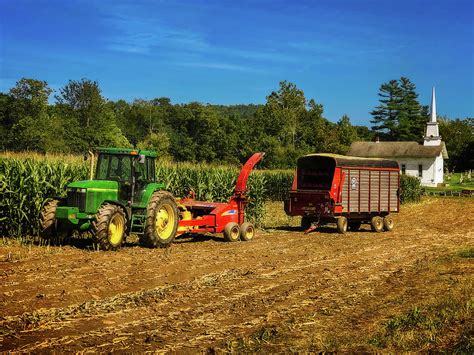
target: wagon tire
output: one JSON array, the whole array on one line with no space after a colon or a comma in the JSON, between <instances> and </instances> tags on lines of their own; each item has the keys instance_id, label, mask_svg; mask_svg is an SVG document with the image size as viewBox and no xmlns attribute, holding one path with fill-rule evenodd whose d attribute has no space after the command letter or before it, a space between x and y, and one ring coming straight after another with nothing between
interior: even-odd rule
<instances>
[{"instance_id":1,"label":"wagon tire","mask_svg":"<svg viewBox=\"0 0 474 355\"><path fill-rule=\"evenodd\" d=\"M125 238L127 227L127 218L124 210L119 206L114 204L106 203L101 206L96 214L95 219L92 223L93 240L98 245L101 250L114 250L119 249Z\"/></svg>"},{"instance_id":2,"label":"wagon tire","mask_svg":"<svg viewBox=\"0 0 474 355\"><path fill-rule=\"evenodd\" d=\"M392 231L394 227L394 221L391 215L388 215L383 218L383 224L385 231Z\"/></svg>"},{"instance_id":3,"label":"wagon tire","mask_svg":"<svg viewBox=\"0 0 474 355\"><path fill-rule=\"evenodd\" d=\"M179 219L178 216L178 209L176 201L173 195L166 191L157 191L152 194L147 207L147 214L144 233L140 238L140 244L152 248L169 246L174 241L177 232Z\"/></svg>"},{"instance_id":4,"label":"wagon tire","mask_svg":"<svg viewBox=\"0 0 474 355\"><path fill-rule=\"evenodd\" d=\"M344 234L347 232L348 222L346 217L342 216L337 218L337 229L338 233L343 234Z\"/></svg>"},{"instance_id":5,"label":"wagon tire","mask_svg":"<svg viewBox=\"0 0 474 355\"><path fill-rule=\"evenodd\" d=\"M238 224L234 222L230 222L226 224L226 225L223 232L224 239L229 242L236 242L240 240L241 232L240 228Z\"/></svg>"},{"instance_id":6,"label":"wagon tire","mask_svg":"<svg viewBox=\"0 0 474 355\"><path fill-rule=\"evenodd\" d=\"M361 224L363 224L359 221L353 221L348 223L348 227L350 231L356 231L360 230Z\"/></svg>"},{"instance_id":7,"label":"wagon tire","mask_svg":"<svg viewBox=\"0 0 474 355\"><path fill-rule=\"evenodd\" d=\"M303 216L301 220L301 229L304 231L308 230L311 226L313 222L313 220L312 218L307 216Z\"/></svg>"},{"instance_id":8,"label":"wagon tire","mask_svg":"<svg viewBox=\"0 0 474 355\"><path fill-rule=\"evenodd\" d=\"M382 217L378 216L374 216L371 220L371 227L372 231L379 233L383 231L384 229L384 225Z\"/></svg>"},{"instance_id":9,"label":"wagon tire","mask_svg":"<svg viewBox=\"0 0 474 355\"><path fill-rule=\"evenodd\" d=\"M248 222L244 222L240 227L240 239L243 241L249 241L253 239L255 235L255 229L253 224Z\"/></svg>"}]
</instances>

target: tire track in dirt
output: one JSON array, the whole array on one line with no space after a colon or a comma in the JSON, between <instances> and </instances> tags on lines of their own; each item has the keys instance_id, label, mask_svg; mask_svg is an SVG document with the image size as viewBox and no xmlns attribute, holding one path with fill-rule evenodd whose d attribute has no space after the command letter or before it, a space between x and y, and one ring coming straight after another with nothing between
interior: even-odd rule
<instances>
[{"instance_id":1,"label":"tire track in dirt","mask_svg":"<svg viewBox=\"0 0 474 355\"><path fill-rule=\"evenodd\" d=\"M98 303L107 304L115 297L127 299L143 292L151 292L158 287L171 287L163 298L150 299L150 303L132 305L108 312L99 309L93 316L77 313L76 317L52 322L48 329L33 328L17 334L19 339L12 338L8 348L26 351L46 349L50 350L99 348L103 350L124 349L166 349L177 350L192 347L208 347L231 337L248 335L263 325L276 324L311 313L338 313L354 307L362 307L360 300L371 296L381 283L424 259L428 259L472 242L472 233L465 223L454 233L450 234L443 221L451 219L453 214L440 211L428 223L436 227L434 233L427 233L426 229L415 226L420 217L419 211L411 209L400 223L399 229L389 234L351 233L346 236L292 233L284 232L263 234L251 244L241 243L230 245L213 241L198 243L178 243L170 256L156 258L156 251L145 250L146 261L138 262L134 259L139 253L134 250L124 257L125 271L118 262L104 264L119 278L136 265L147 268L147 274L132 274L136 282L129 286L132 292L116 295L122 286L113 285L110 291L99 293ZM127 250L105 257L99 253L91 253L96 265L127 253ZM56 309L50 306L44 312L62 312L69 307L77 307L78 303L69 300ZM93 266L76 268L81 272L73 276L90 277ZM13 313L1 324L16 329ZM99 288L103 278L92 273L91 283ZM75 262L84 256L73 256ZM29 309L35 309L34 303L30 302ZM166 262L166 269L158 262ZM310 322L324 322L311 318ZM321 329L328 326L321 323Z\"/></svg>"}]
</instances>

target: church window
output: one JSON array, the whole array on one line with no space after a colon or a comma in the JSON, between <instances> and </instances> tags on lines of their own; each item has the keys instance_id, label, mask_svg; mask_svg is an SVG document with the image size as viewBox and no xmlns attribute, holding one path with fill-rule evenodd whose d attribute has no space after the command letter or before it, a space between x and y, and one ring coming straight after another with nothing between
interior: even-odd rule
<instances>
[{"instance_id":1,"label":"church window","mask_svg":"<svg viewBox=\"0 0 474 355\"><path fill-rule=\"evenodd\" d=\"M420 165L418 165L418 177L422 178L423 172L423 167L420 163Z\"/></svg>"},{"instance_id":2,"label":"church window","mask_svg":"<svg viewBox=\"0 0 474 355\"><path fill-rule=\"evenodd\" d=\"M406 166L407 165L403 164L401 166L401 171L402 175L405 175L406 173Z\"/></svg>"}]
</instances>

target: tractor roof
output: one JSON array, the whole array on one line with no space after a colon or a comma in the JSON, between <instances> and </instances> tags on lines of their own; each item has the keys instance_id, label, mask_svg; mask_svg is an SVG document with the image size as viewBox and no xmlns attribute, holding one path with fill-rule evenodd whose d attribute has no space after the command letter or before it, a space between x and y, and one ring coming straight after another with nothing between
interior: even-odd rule
<instances>
[{"instance_id":1,"label":"tractor roof","mask_svg":"<svg viewBox=\"0 0 474 355\"><path fill-rule=\"evenodd\" d=\"M100 153L111 154L135 155L144 155L148 157L157 157L157 155L155 151L145 150L136 149L120 148L97 148L96 151Z\"/></svg>"}]
</instances>

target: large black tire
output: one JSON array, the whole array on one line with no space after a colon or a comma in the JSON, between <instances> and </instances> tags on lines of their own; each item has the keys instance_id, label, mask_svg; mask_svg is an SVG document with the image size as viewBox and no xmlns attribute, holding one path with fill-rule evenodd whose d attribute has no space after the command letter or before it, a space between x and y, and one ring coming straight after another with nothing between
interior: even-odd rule
<instances>
[{"instance_id":1,"label":"large black tire","mask_svg":"<svg viewBox=\"0 0 474 355\"><path fill-rule=\"evenodd\" d=\"M46 238L51 238L56 236L56 216L55 218L56 209L59 203L59 200L54 199L47 201L44 205L40 215L40 225L41 229L40 233L41 237Z\"/></svg>"},{"instance_id":2,"label":"large black tire","mask_svg":"<svg viewBox=\"0 0 474 355\"><path fill-rule=\"evenodd\" d=\"M255 235L255 229L252 223L246 222L240 226L240 239L243 241L249 241L253 239Z\"/></svg>"},{"instance_id":3,"label":"large black tire","mask_svg":"<svg viewBox=\"0 0 474 355\"><path fill-rule=\"evenodd\" d=\"M175 238L178 226L178 208L174 197L171 193L164 191L155 191L151 197L147 207L147 215L144 234L140 239L140 243L145 246L150 248L165 247L172 243Z\"/></svg>"},{"instance_id":4,"label":"large black tire","mask_svg":"<svg viewBox=\"0 0 474 355\"><path fill-rule=\"evenodd\" d=\"M226 225L223 232L224 239L229 242L236 242L240 240L240 228L238 224L234 222L230 222L226 224Z\"/></svg>"},{"instance_id":5,"label":"large black tire","mask_svg":"<svg viewBox=\"0 0 474 355\"><path fill-rule=\"evenodd\" d=\"M307 216L303 216L301 220L301 229L304 231L308 230L311 226L313 222L313 220L312 218Z\"/></svg>"},{"instance_id":6,"label":"large black tire","mask_svg":"<svg viewBox=\"0 0 474 355\"><path fill-rule=\"evenodd\" d=\"M93 239L98 245L101 250L114 250L119 249L126 236L127 220L125 212L120 206L108 203L105 203L100 207L92 224L93 235Z\"/></svg>"},{"instance_id":7,"label":"large black tire","mask_svg":"<svg viewBox=\"0 0 474 355\"><path fill-rule=\"evenodd\" d=\"M383 231L384 230L384 226L382 217L378 216L374 216L371 220L371 230L378 233Z\"/></svg>"},{"instance_id":8,"label":"large black tire","mask_svg":"<svg viewBox=\"0 0 474 355\"><path fill-rule=\"evenodd\" d=\"M337 218L337 229L338 233L343 234L344 234L347 232L348 222L346 217L342 216Z\"/></svg>"},{"instance_id":9,"label":"large black tire","mask_svg":"<svg viewBox=\"0 0 474 355\"><path fill-rule=\"evenodd\" d=\"M385 231L392 231L394 226L394 221L391 215L388 215L383 218L383 224Z\"/></svg>"}]
</instances>

